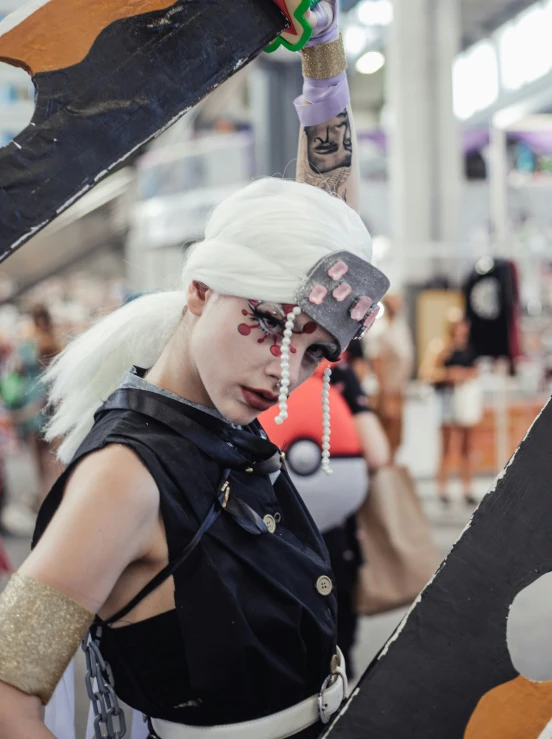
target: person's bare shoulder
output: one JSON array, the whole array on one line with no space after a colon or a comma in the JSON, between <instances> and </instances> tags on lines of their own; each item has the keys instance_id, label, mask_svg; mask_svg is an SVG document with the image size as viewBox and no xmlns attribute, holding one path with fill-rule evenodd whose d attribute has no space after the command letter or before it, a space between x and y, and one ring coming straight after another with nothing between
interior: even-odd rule
<instances>
[{"instance_id":1,"label":"person's bare shoulder","mask_svg":"<svg viewBox=\"0 0 552 739\"><path fill-rule=\"evenodd\" d=\"M85 457L75 468L67 483L64 498L68 500L74 500L92 496L96 505L107 505L114 510L118 509L125 510L137 523L141 519L156 515L159 505L159 493L154 479L141 458L130 447L123 444L111 444Z\"/></svg>"},{"instance_id":2,"label":"person's bare shoulder","mask_svg":"<svg viewBox=\"0 0 552 739\"><path fill-rule=\"evenodd\" d=\"M159 492L152 476L138 456L128 447L121 445L111 445L89 455L77 465L68 482L62 502L34 550L21 568L22 573L42 581L60 590L93 612L97 612L108 597L121 574L130 564L148 555L157 529L159 512Z\"/></svg>"}]
</instances>

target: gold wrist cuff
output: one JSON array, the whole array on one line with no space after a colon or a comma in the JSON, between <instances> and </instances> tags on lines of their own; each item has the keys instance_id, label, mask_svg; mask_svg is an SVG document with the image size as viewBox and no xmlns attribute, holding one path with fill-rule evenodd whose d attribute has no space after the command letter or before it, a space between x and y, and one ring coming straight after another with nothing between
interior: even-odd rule
<instances>
[{"instance_id":1,"label":"gold wrist cuff","mask_svg":"<svg viewBox=\"0 0 552 739\"><path fill-rule=\"evenodd\" d=\"M325 79L329 79L338 75L348 68L342 35L340 34L339 38L327 43L313 46L303 49L302 54L302 61L303 75L305 78L321 80Z\"/></svg>"},{"instance_id":2,"label":"gold wrist cuff","mask_svg":"<svg viewBox=\"0 0 552 739\"><path fill-rule=\"evenodd\" d=\"M48 703L59 681L94 619L94 615L63 593L41 582L16 573L10 579L0 595L0 679L27 694L38 696L44 705Z\"/></svg>"}]
</instances>

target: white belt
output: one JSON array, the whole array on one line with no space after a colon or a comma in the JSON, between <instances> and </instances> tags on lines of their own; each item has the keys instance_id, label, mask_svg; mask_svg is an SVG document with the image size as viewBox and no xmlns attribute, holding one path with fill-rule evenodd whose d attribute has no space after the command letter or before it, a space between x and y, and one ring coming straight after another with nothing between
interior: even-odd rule
<instances>
[{"instance_id":1,"label":"white belt","mask_svg":"<svg viewBox=\"0 0 552 739\"><path fill-rule=\"evenodd\" d=\"M328 723L332 715L336 713L348 691L345 660L338 648L339 666L335 667L335 672L326 678L319 694L311 697L289 708L263 718L241 723L204 727L193 726L156 719L151 720L153 728L161 739L260 739L284 739L300 732L321 720L324 723Z\"/></svg>"}]
</instances>

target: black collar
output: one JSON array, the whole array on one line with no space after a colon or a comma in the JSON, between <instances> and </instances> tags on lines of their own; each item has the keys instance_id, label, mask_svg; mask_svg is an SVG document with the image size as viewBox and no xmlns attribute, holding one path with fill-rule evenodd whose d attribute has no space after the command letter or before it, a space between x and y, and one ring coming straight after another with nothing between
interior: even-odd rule
<instances>
[{"instance_id":1,"label":"black collar","mask_svg":"<svg viewBox=\"0 0 552 739\"><path fill-rule=\"evenodd\" d=\"M197 408L153 391L147 391L135 388L123 388L115 391L97 412L97 417L110 410L132 410L167 426L192 442L204 452L226 467L259 475L264 475L280 470L282 466L282 455L277 446L261 436L262 428L258 421L240 429Z\"/></svg>"}]
</instances>

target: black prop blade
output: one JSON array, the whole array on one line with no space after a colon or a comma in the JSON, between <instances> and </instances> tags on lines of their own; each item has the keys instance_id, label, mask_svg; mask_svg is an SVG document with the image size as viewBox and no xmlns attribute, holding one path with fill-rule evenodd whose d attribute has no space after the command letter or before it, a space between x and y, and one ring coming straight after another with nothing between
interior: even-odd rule
<instances>
[{"instance_id":1,"label":"black prop blade","mask_svg":"<svg viewBox=\"0 0 552 739\"><path fill-rule=\"evenodd\" d=\"M542 729L552 717L552 683L532 683L519 676L512 663L507 644L507 623L510 607L518 593L552 570L552 537L549 530L552 517L552 406L549 402L496 484L476 511L470 524L412 610L369 668L346 706L324 735L330 739L471 739L488 736L538 739L540 730L535 733L526 727L539 725ZM513 700L504 699L505 694L525 707L510 721L504 714ZM542 698L539 717L535 714L539 690ZM500 730L500 723L510 728L505 732ZM524 700L524 689L531 700Z\"/></svg>"},{"instance_id":2,"label":"black prop blade","mask_svg":"<svg viewBox=\"0 0 552 739\"><path fill-rule=\"evenodd\" d=\"M212 90L259 54L286 26L286 19L271 0L180 0L165 8L113 21L99 33L81 61L62 68L37 72L33 78L37 96L36 107L31 124L9 144L0 150L0 262L125 160L142 145L163 131ZM8 42L10 31L4 31L0 23L0 59L32 69L31 65L9 55ZM59 23L63 23L63 14L59 12ZM70 36L73 28L68 27L66 33ZM18 28L29 22L28 17Z\"/></svg>"}]
</instances>

